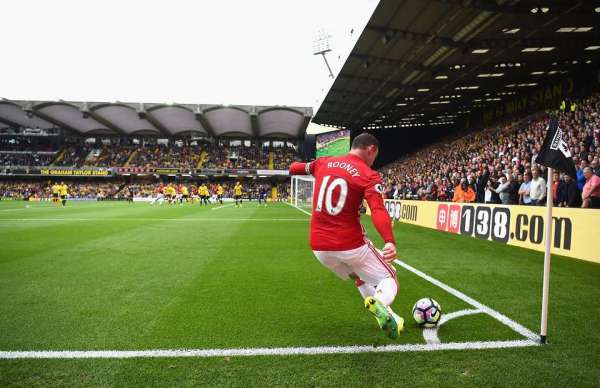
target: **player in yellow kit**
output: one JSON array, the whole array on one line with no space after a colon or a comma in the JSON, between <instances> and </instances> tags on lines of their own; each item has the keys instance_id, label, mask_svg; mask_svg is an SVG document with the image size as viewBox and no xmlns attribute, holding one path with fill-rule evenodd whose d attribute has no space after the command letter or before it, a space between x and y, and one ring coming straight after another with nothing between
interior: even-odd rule
<instances>
[{"instance_id":1,"label":"player in yellow kit","mask_svg":"<svg viewBox=\"0 0 600 388\"><path fill-rule=\"evenodd\" d=\"M209 200L208 202L209 195L209 191L206 185L204 183L200 185L198 189L200 198L200 202L201 206L202 204L209 205Z\"/></svg>"},{"instance_id":2,"label":"player in yellow kit","mask_svg":"<svg viewBox=\"0 0 600 388\"><path fill-rule=\"evenodd\" d=\"M68 194L68 189L67 185L63 182L61 182L60 186L59 184L60 190L60 196L62 204L62 206L66 206L66 201Z\"/></svg>"},{"instance_id":3,"label":"player in yellow kit","mask_svg":"<svg viewBox=\"0 0 600 388\"><path fill-rule=\"evenodd\" d=\"M242 186L240 182L236 182L235 186L234 187L234 191L235 207L241 207L242 205Z\"/></svg>"},{"instance_id":4,"label":"player in yellow kit","mask_svg":"<svg viewBox=\"0 0 600 388\"><path fill-rule=\"evenodd\" d=\"M223 187L219 184L218 184L216 189L217 197L218 200L221 205L223 204L223 197L224 191Z\"/></svg>"},{"instance_id":5,"label":"player in yellow kit","mask_svg":"<svg viewBox=\"0 0 600 388\"><path fill-rule=\"evenodd\" d=\"M174 204L175 199L176 195L176 189L171 185L173 184L169 184L165 187L164 192L165 190L165 196L169 204Z\"/></svg>"},{"instance_id":6,"label":"player in yellow kit","mask_svg":"<svg viewBox=\"0 0 600 388\"><path fill-rule=\"evenodd\" d=\"M188 188L184 185L181 185L180 189L181 195L181 201L180 203L182 204L189 201L189 192Z\"/></svg>"},{"instance_id":7,"label":"player in yellow kit","mask_svg":"<svg viewBox=\"0 0 600 388\"><path fill-rule=\"evenodd\" d=\"M60 185L59 183L55 183L51 186L52 196L52 203L56 206L60 205L59 204L60 199Z\"/></svg>"}]
</instances>

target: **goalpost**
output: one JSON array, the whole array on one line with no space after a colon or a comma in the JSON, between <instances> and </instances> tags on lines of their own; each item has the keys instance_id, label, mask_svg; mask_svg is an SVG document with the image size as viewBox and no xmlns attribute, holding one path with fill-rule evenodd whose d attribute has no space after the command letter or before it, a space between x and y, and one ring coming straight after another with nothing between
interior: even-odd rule
<instances>
[{"instance_id":1,"label":"goalpost","mask_svg":"<svg viewBox=\"0 0 600 388\"><path fill-rule=\"evenodd\" d=\"M291 191L290 189L291 197L291 204L295 207L299 209L310 213L312 209L312 199L314 188L315 179L311 176L305 176L295 175L291 177Z\"/></svg>"}]
</instances>

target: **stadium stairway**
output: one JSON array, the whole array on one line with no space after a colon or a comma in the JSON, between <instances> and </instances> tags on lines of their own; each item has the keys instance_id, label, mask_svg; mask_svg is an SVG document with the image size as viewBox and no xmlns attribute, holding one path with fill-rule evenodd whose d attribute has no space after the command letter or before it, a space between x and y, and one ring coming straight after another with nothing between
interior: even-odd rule
<instances>
[{"instance_id":1,"label":"stadium stairway","mask_svg":"<svg viewBox=\"0 0 600 388\"><path fill-rule=\"evenodd\" d=\"M138 151L137 149L134 149L131 153L127 159L128 160L124 163L124 167L128 167L130 163L135 157L137 155Z\"/></svg>"},{"instance_id":2,"label":"stadium stairway","mask_svg":"<svg viewBox=\"0 0 600 388\"><path fill-rule=\"evenodd\" d=\"M272 151L269 152L268 165L268 169L270 170L274 170L274 152Z\"/></svg>"},{"instance_id":3,"label":"stadium stairway","mask_svg":"<svg viewBox=\"0 0 600 388\"><path fill-rule=\"evenodd\" d=\"M50 164L50 166L54 166L55 164L59 162L63 159L66 152L66 149L63 149L57 156Z\"/></svg>"},{"instance_id":4,"label":"stadium stairway","mask_svg":"<svg viewBox=\"0 0 600 388\"><path fill-rule=\"evenodd\" d=\"M198 159L198 162L196 168L198 169L202 169L204 164L208 158L208 153L204 150L202 150Z\"/></svg>"}]
</instances>

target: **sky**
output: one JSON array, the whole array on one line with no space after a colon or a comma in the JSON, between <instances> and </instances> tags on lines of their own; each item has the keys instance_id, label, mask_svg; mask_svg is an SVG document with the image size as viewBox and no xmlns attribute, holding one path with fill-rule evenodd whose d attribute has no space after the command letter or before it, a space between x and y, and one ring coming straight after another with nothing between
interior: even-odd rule
<instances>
[{"instance_id":1,"label":"sky","mask_svg":"<svg viewBox=\"0 0 600 388\"><path fill-rule=\"evenodd\" d=\"M379 0L251 0L162 0L2 0L0 4L4 34L0 67L0 98L32 100L116 101L133 102L310 106L317 109L332 83L322 57L313 55L313 41L319 30L330 35L331 52L327 54L335 74L339 71Z\"/></svg>"}]
</instances>

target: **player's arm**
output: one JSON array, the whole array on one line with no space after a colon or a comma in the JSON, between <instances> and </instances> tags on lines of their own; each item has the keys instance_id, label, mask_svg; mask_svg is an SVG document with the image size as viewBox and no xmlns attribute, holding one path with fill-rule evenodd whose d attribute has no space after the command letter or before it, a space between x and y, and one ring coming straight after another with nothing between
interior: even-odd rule
<instances>
[{"instance_id":1,"label":"player's arm","mask_svg":"<svg viewBox=\"0 0 600 388\"><path fill-rule=\"evenodd\" d=\"M317 161L314 161L310 162L294 162L290 165L289 172L290 175L314 175L315 167Z\"/></svg>"},{"instance_id":2,"label":"player's arm","mask_svg":"<svg viewBox=\"0 0 600 388\"><path fill-rule=\"evenodd\" d=\"M371 212L371 219L373 224L384 241L385 245L383 251L384 259L390 262L394 260L396 256L396 244L391 225L391 220L387 211L384 205L383 196L384 188L378 175L377 174L373 176L365 190L365 196Z\"/></svg>"}]
</instances>

